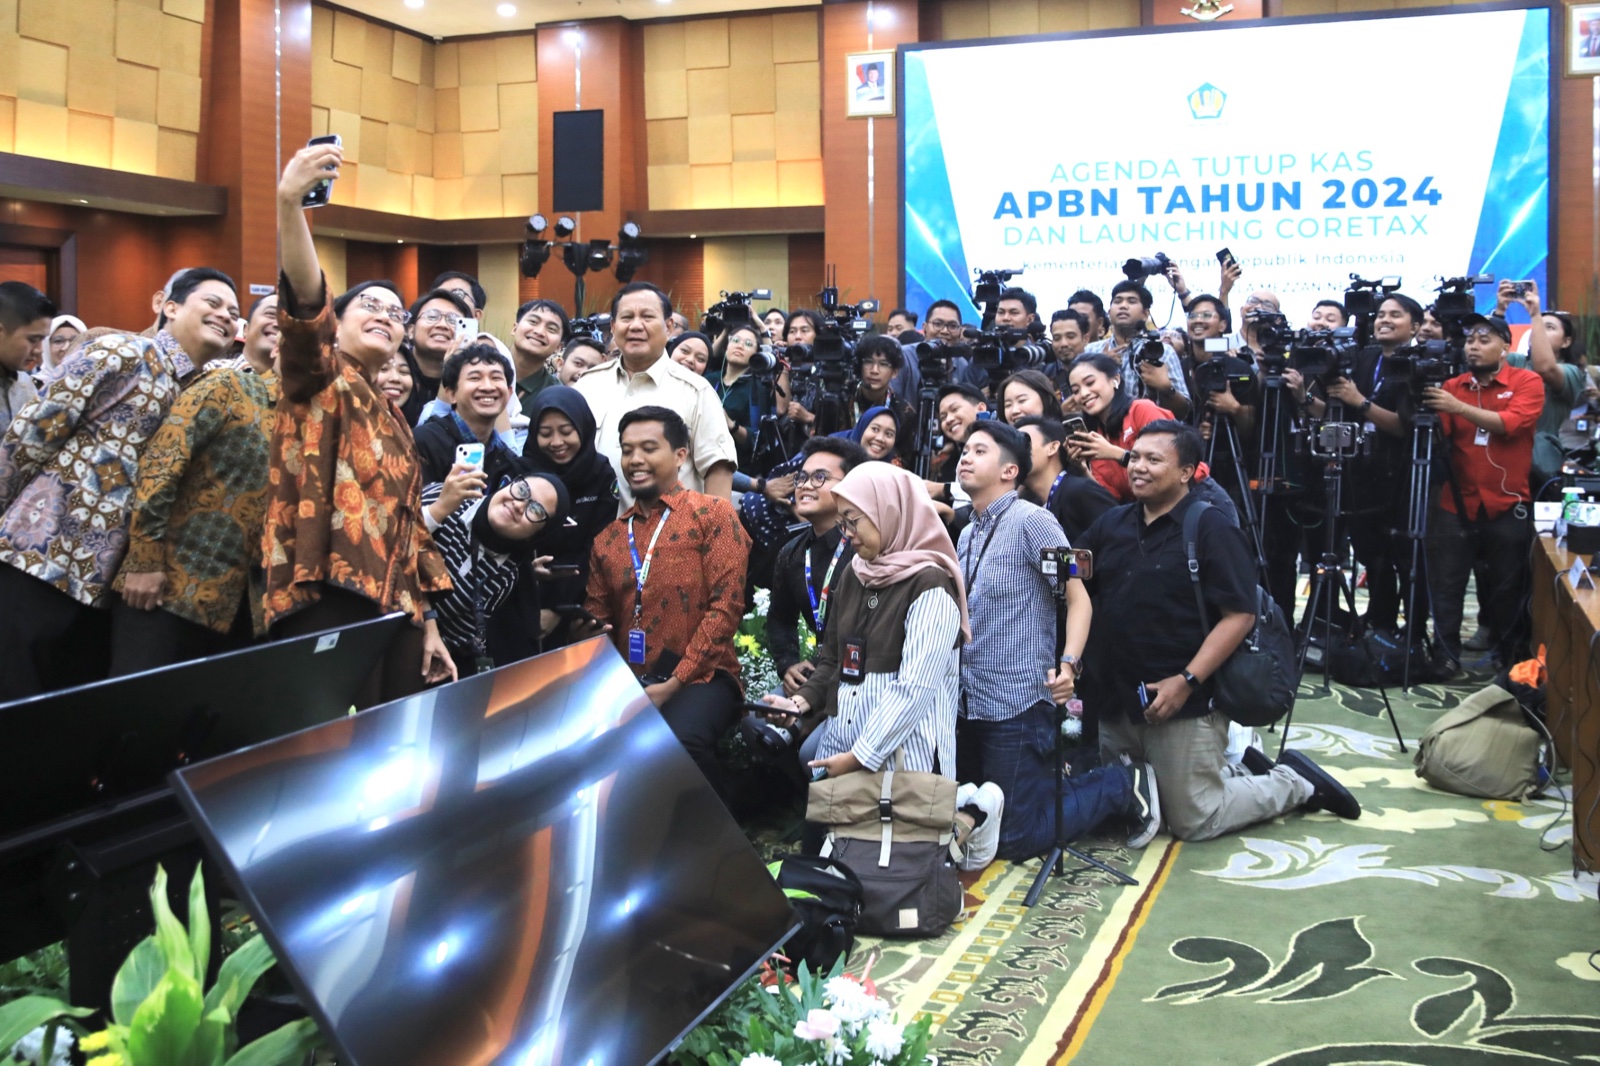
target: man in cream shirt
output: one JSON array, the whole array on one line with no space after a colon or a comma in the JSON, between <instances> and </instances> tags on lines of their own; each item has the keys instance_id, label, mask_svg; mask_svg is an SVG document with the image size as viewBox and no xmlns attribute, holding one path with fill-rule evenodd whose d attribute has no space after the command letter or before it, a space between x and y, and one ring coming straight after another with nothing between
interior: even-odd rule
<instances>
[{"instance_id":1,"label":"man in cream shirt","mask_svg":"<svg viewBox=\"0 0 1600 1066\"><path fill-rule=\"evenodd\" d=\"M633 503L620 462L619 422L624 414L640 407L659 404L678 413L690 429L689 455L679 473L683 486L695 491L730 499L736 460L735 444L719 399L707 380L669 359L665 353L672 314L671 302L664 292L648 282L634 282L620 288L612 303L612 341L621 355L586 372L573 385L589 404L598 426L596 448L610 460L618 475L619 513Z\"/></svg>"}]
</instances>

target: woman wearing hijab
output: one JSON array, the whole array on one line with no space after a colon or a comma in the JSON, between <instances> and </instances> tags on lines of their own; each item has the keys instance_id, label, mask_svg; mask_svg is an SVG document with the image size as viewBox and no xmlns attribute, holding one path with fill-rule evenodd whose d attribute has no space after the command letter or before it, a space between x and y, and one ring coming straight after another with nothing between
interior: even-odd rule
<instances>
[{"instance_id":1,"label":"woman wearing hijab","mask_svg":"<svg viewBox=\"0 0 1600 1066\"><path fill-rule=\"evenodd\" d=\"M792 700L768 695L766 704L825 717L813 767L835 777L851 772L880 770L898 750L898 769L956 777L955 742L961 644L971 638L963 580L953 545L921 481L909 472L883 463L865 463L851 470L833 489L841 526L857 551L839 586L814 672ZM977 826L968 853L994 855L1004 798L992 783L977 790L962 789L960 814Z\"/></svg>"},{"instance_id":2,"label":"woman wearing hijab","mask_svg":"<svg viewBox=\"0 0 1600 1066\"><path fill-rule=\"evenodd\" d=\"M863 412L852 430L837 432L833 436L847 439L862 446L872 459L888 462L896 466L904 465L896 451L900 438L900 420L890 407L881 405L869 408Z\"/></svg>"},{"instance_id":3,"label":"woman wearing hijab","mask_svg":"<svg viewBox=\"0 0 1600 1066\"><path fill-rule=\"evenodd\" d=\"M472 478L473 472L465 470L422 490L424 520L450 570L453 588L433 598L441 635L460 673L468 674L494 668L489 645L489 619L516 587L533 561L535 577L549 575L541 566L549 559L533 559L549 531L560 529L569 513L569 497L559 478L544 473L509 477L497 491L487 495Z\"/></svg>"},{"instance_id":4,"label":"woman wearing hijab","mask_svg":"<svg viewBox=\"0 0 1600 1066\"><path fill-rule=\"evenodd\" d=\"M585 398L574 388L553 385L539 392L530 418L529 435L523 454L528 469L560 478L570 498L569 520L543 536L540 549L556 567L577 566L576 572L557 572L557 578L538 587L540 601L539 624L547 650L567 643L565 621L552 609L558 605L582 605L589 575L589 553L596 536L616 517L618 496L615 468L596 448L597 424Z\"/></svg>"},{"instance_id":5,"label":"woman wearing hijab","mask_svg":"<svg viewBox=\"0 0 1600 1066\"><path fill-rule=\"evenodd\" d=\"M88 329L83 321L71 315L64 314L57 317L51 321L44 348L42 370L49 370L62 362L78 340Z\"/></svg>"}]
</instances>

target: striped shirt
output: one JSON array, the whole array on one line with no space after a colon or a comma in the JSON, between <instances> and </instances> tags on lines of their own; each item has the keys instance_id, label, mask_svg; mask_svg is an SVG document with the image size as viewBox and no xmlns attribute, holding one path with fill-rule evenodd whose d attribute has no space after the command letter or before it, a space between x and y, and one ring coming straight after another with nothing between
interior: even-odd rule
<instances>
[{"instance_id":1,"label":"striped shirt","mask_svg":"<svg viewBox=\"0 0 1600 1066\"><path fill-rule=\"evenodd\" d=\"M1108 334L1104 339L1086 345L1083 354L1105 354L1121 364L1125 395L1136 398L1162 399L1146 386L1138 369L1138 361L1132 356L1131 345L1117 346L1115 334ZM1181 362L1175 350L1163 342L1163 365L1167 371L1171 382L1172 390L1186 399L1190 398L1187 381Z\"/></svg>"},{"instance_id":2,"label":"striped shirt","mask_svg":"<svg viewBox=\"0 0 1600 1066\"><path fill-rule=\"evenodd\" d=\"M960 610L947 591L935 588L918 595L907 614L901 665L897 672L867 673L859 684L837 686L837 715L825 719L816 757L821 760L850 750L868 771L880 770L896 750L902 750L897 769L938 773L955 780L955 729L959 684L959 653L955 646L960 629Z\"/></svg>"},{"instance_id":3,"label":"striped shirt","mask_svg":"<svg viewBox=\"0 0 1600 1066\"><path fill-rule=\"evenodd\" d=\"M425 486L421 494L422 514L434 543L442 555L453 586L450 591L432 594L431 605L437 612L440 636L448 648L475 650L478 631L476 598L480 597L484 624L516 586L522 566L516 559L490 551L472 541L471 522L478 508L488 502L488 497L466 501L442 523L435 522L429 509L442 493L442 482ZM457 662L464 677L470 670L470 664Z\"/></svg>"},{"instance_id":4,"label":"striped shirt","mask_svg":"<svg viewBox=\"0 0 1600 1066\"><path fill-rule=\"evenodd\" d=\"M1020 499L1013 490L982 511L974 508L972 522L961 533L957 553L965 580L973 638L961 651L962 713L973 720L998 721L1012 718L1042 700L1050 700L1045 674L1055 665L1059 648L1052 585L1040 570L1040 548L1069 546L1067 539L1053 513Z\"/></svg>"}]
</instances>

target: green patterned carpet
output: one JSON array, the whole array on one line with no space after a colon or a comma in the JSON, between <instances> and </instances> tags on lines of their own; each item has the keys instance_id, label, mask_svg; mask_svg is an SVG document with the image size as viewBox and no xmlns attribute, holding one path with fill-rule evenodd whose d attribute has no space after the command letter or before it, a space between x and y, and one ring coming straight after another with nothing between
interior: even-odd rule
<instances>
[{"instance_id":1,"label":"green patterned carpet","mask_svg":"<svg viewBox=\"0 0 1600 1066\"><path fill-rule=\"evenodd\" d=\"M1569 825L1558 796L1524 805L1453 796L1425 786L1395 742L1376 692L1335 687L1331 698L1303 689L1289 737L1354 791L1365 809L1359 822L1296 813L1208 843L1179 844L1163 834L1145 852L1129 852L1110 839L1082 842L1088 851L1136 875L1141 885L1125 889L1093 870L1056 879L1031 912L1021 904L1039 864L995 864L968 886L968 917L937 941L860 941L850 969L866 967L906 1017L919 1010L934 1015L940 1066L1073 1063L1355 1064L1376 1063L1486 1066L1600 1062L1600 974L1587 961L1600 944L1600 913L1594 876L1573 877ZM1408 747L1436 716L1487 678L1390 694Z\"/></svg>"}]
</instances>

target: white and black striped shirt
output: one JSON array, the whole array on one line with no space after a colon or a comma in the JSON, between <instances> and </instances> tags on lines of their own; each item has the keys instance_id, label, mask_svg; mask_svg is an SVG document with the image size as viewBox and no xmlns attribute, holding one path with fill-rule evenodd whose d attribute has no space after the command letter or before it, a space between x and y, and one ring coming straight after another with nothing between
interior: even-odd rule
<instances>
[{"instance_id":1,"label":"white and black striped shirt","mask_svg":"<svg viewBox=\"0 0 1600 1066\"><path fill-rule=\"evenodd\" d=\"M955 733L960 667L957 639L960 629L960 610L952 596L940 587L923 592L911 605L905 620L905 638L899 671L868 673L858 685L840 684L837 691L837 715L825 720L816 758L822 759L851 750L866 769L876 772L897 749L902 750L898 769L922 772L937 772L956 780Z\"/></svg>"},{"instance_id":2,"label":"white and black striped shirt","mask_svg":"<svg viewBox=\"0 0 1600 1066\"><path fill-rule=\"evenodd\" d=\"M471 541L471 521L478 508L487 502L487 498L466 501L442 523L435 523L429 507L440 498L444 485L436 483L424 487L421 498L425 523L446 563L453 587L450 592L432 594L431 605L437 612L440 635L447 647L454 649L472 649L477 635L475 596L480 597L484 624L516 585L522 564L510 557L492 552ZM466 671L466 663L457 666Z\"/></svg>"}]
</instances>

